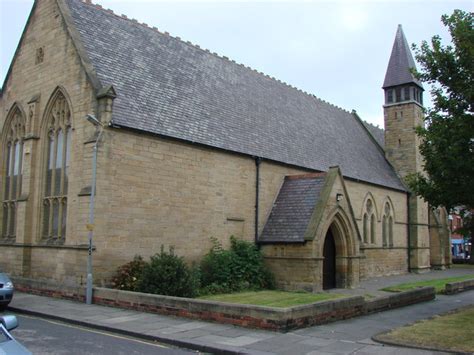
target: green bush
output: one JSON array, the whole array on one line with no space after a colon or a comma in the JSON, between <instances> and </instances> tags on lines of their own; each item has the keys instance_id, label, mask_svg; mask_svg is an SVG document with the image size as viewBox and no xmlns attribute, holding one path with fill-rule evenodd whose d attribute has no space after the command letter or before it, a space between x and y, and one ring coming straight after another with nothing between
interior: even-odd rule
<instances>
[{"instance_id":1,"label":"green bush","mask_svg":"<svg viewBox=\"0 0 474 355\"><path fill-rule=\"evenodd\" d=\"M172 248L169 249L169 253L165 252L163 245L160 253L155 255L150 258L150 262L144 267L142 274L139 280L138 289L141 292L164 295L184 297L196 297L199 287L199 277L197 269L192 269L187 266L183 258L175 255Z\"/></svg>"},{"instance_id":2,"label":"green bush","mask_svg":"<svg viewBox=\"0 0 474 355\"><path fill-rule=\"evenodd\" d=\"M269 270L264 266L263 257L257 246L252 243L238 239L232 236L231 239L231 246L229 250L224 250L219 242L213 237L213 246L210 251L203 259L201 263L201 283L203 287L202 294L211 294L224 293L249 289L269 289L274 288L274 280L272 275Z\"/></svg>"},{"instance_id":3,"label":"green bush","mask_svg":"<svg viewBox=\"0 0 474 355\"><path fill-rule=\"evenodd\" d=\"M133 260L119 267L115 275L112 279L112 287L116 289L134 291L138 291L138 283L141 276L146 263L141 256L136 255Z\"/></svg>"}]
</instances>

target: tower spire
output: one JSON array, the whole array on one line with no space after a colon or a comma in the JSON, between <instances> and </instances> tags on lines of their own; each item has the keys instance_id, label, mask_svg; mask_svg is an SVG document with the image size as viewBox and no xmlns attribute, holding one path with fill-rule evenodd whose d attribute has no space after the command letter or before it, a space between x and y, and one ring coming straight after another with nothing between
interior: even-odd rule
<instances>
[{"instance_id":1,"label":"tower spire","mask_svg":"<svg viewBox=\"0 0 474 355\"><path fill-rule=\"evenodd\" d=\"M406 84L415 84L422 88L423 88L421 82L413 76L413 75L410 71L411 68L416 68L415 63L401 25L399 23L393 46L383 85L384 89Z\"/></svg>"},{"instance_id":2,"label":"tower spire","mask_svg":"<svg viewBox=\"0 0 474 355\"><path fill-rule=\"evenodd\" d=\"M385 155L402 179L411 174L423 171L423 160L419 148L420 140L415 131L415 127L423 125L423 89L422 84L411 74L410 69L416 67L406 39L400 24L397 31L383 86L385 93L384 118L385 124ZM412 272L423 272L429 270L431 260L430 247L429 221L428 217L429 213L428 204L413 194L408 196L409 212L408 220L409 232L409 267Z\"/></svg>"}]
</instances>

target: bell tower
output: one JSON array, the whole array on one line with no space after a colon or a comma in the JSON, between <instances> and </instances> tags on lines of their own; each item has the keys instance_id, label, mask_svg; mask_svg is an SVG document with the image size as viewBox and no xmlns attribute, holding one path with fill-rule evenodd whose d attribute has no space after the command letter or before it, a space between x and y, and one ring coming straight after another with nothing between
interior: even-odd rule
<instances>
[{"instance_id":1,"label":"bell tower","mask_svg":"<svg viewBox=\"0 0 474 355\"><path fill-rule=\"evenodd\" d=\"M397 31L383 85L385 96L384 113L385 135L385 153L387 158L401 177L405 178L409 174L423 171L423 161L419 149L420 140L415 131L415 127L423 124L423 86L413 75L410 70L416 66L401 25L399 25ZM409 218L410 270L414 272L422 272L430 269L430 246L428 206L422 199L410 193L409 202Z\"/></svg>"}]
</instances>

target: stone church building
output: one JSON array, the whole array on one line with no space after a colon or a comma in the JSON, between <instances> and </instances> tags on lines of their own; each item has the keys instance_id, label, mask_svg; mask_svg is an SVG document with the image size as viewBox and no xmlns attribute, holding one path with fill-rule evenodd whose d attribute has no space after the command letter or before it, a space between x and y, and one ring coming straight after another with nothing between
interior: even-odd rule
<instances>
[{"instance_id":1,"label":"stone church building","mask_svg":"<svg viewBox=\"0 0 474 355\"><path fill-rule=\"evenodd\" d=\"M85 284L89 229L93 231L94 285L108 285L115 269L138 254L147 257L159 252L161 245L174 247L176 253L190 262L197 261L211 248L211 236L220 239L225 247L231 235L258 243L281 288L316 290L334 287L356 287L360 279L409 272L421 272L449 265L449 238L443 212L432 212L423 201L409 193L402 178L423 168L414 126L422 123L422 86L408 70L415 65L402 29L398 28L383 87L385 131L364 123L357 115L334 106L296 88L231 60L90 3L77 0L36 0L0 93L2 215L0 243L1 249L0 268L14 276L72 286ZM93 151L98 141L94 225L89 224ZM95 116L101 125L92 125L85 116Z\"/></svg>"}]
</instances>

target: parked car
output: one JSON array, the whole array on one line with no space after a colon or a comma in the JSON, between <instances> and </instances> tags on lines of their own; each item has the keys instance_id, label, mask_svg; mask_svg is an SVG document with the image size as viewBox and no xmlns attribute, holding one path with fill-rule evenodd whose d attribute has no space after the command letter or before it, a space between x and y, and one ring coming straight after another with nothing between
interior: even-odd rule
<instances>
[{"instance_id":1,"label":"parked car","mask_svg":"<svg viewBox=\"0 0 474 355\"><path fill-rule=\"evenodd\" d=\"M13 297L14 287L12 282L8 276L4 273L0 272L0 311L3 311L8 305L11 301Z\"/></svg>"},{"instance_id":2,"label":"parked car","mask_svg":"<svg viewBox=\"0 0 474 355\"><path fill-rule=\"evenodd\" d=\"M0 317L0 354L30 355L33 354L17 341L14 338L10 333L10 331L18 327L18 321L15 315L5 315Z\"/></svg>"}]
</instances>

